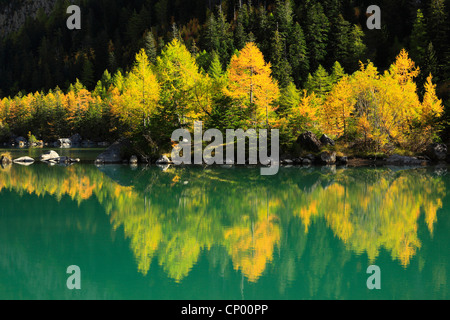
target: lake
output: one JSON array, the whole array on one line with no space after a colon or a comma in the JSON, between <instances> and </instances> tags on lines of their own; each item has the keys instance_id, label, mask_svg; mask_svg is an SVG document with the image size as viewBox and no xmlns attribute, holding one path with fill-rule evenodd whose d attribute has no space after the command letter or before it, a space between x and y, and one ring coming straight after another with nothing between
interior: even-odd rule
<instances>
[{"instance_id":1,"label":"lake","mask_svg":"<svg viewBox=\"0 0 450 320\"><path fill-rule=\"evenodd\" d=\"M36 163L28 167L17 165L0 168L0 299L249 299L449 299L450 251L450 200L449 196L450 176L445 166L411 169L396 167L369 168L301 167L281 168L276 176L261 176L258 168L186 167L133 167L122 165L100 166L84 163L66 167ZM78 265L81 271L81 290L68 290L67 285L67 266ZM368 290L366 283L370 264L379 266L381 274L381 290Z\"/></svg>"}]
</instances>

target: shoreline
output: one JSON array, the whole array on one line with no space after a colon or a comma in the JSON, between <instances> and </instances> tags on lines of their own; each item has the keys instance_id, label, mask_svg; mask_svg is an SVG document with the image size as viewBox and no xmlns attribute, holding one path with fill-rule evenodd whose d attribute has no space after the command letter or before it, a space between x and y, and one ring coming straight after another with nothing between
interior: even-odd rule
<instances>
[{"instance_id":1,"label":"shoreline","mask_svg":"<svg viewBox=\"0 0 450 320\"><path fill-rule=\"evenodd\" d=\"M175 165L164 155L159 157L169 161L161 161L154 158L143 156L138 157L134 156L136 161L130 161L130 158L122 156L120 160L114 161L99 161L99 156L110 148L92 147L52 148L45 147L41 148L30 147L26 148L12 147L0 148L0 153L10 154L11 158L11 164L22 164L13 162L22 156L27 156L34 160L33 164L41 162L49 164L49 161L41 161L40 156L51 151L61 152L61 156L51 165L60 164L72 164L76 163L85 164L93 164L97 166L119 165L130 166L134 166L138 165L143 166L156 166L193 167L257 167L259 168L268 167L260 164L256 165L242 164L219 164L207 165L206 163L200 164L189 164ZM372 157L360 156L338 157L327 163L322 161L319 155L309 154L306 158L282 157L279 161L279 167L328 167L332 166L341 167L384 167L388 166L401 167L413 167L418 168L423 167L446 166L450 166L449 162L445 160L431 160L430 158L422 156L401 156L397 154L384 157ZM93 152L90 157L82 158L75 162L64 163L60 158L69 158L66 154L75 153L80 152ZM344 162L338 158L345 158ZM301 160L308 160L306 163Z\"/></svg>"}]
</instances>

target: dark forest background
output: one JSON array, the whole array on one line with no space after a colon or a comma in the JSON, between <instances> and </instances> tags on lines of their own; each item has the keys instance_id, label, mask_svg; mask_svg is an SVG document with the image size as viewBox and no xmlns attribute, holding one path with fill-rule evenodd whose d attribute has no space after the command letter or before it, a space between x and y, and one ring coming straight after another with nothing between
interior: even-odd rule
<instances>
[{"instance_id":1,"label":"dark forest background","mask_svg":"<svg viewBox=\"0 0 450 320\"><path fill-rule=\"evenodd\" d=\"M128 70L140 48L145 47L150 56L156 56L164 45L175 36L180 37L192 52L218 52L225 67L234 52L243 48L246 41L253 40L258 44L266 59L272 62L274 75L282 86L292 79L299 88L304 87L308 73L313 73L320 64L328 69L338 60L348 74L358 69L358 60L366 62L369 58L381 70L388 68L402 48L406 48L411 57L422 70L422 83L429 72L433 73L440 98L448 99L450 66L450 23L449 16L450 1L440 0L417 1L413 0L386 1L328 0L262 1L252 0L92 0L70 1L53 0L53 9L46 13L42 8L33 18L31 14L16 31L4 35L0 42L0 97L51 89L58 87L65 90L78 79L89 89L93 89L106 69L112 74L119 69ZM82 30L67 30L66 21L69 16L65 11L71 3L80 5L82 15ZM382 30L369 30L366 26L366 10L369 5L379 5L382 15ZM12 4L5 0L0 2L0 13L8 6L10 10L20 11L26 1L16 1ZM199 65L207 69L210 62L207 54L200 56ZM417 16L419 9L424 18Z\"/></svg>"}]
</instances>

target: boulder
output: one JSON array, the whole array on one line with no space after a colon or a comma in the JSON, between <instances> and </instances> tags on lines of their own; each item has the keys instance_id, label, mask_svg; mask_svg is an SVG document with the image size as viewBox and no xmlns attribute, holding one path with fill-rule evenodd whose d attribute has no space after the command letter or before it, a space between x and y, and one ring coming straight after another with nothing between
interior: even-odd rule
<instances>
[{"instance_id":1,"label":"boulder","mask_svg":"<svg viewBox=\"0 0 450 320\"><path fill-rule=\"evenodd\" d=\"M167 156L163 155L156 161L156 164L172 164L172 162Z\"/></svg>"},{"instance_id":2,"label":"boulder","mask_svg":"<svg viewBox=\"0 0 450 320\"><path fill-rule=\"evenodd\" d=\"M344 156L337 156L336 158L336 162L339 164L344 164L342 165L348 164L348 157Z\"/></svg>"},{"instance_id":3,"label":"boulder","mask_svg":"<svg viewBox=\"0 0 450 320\"><path fill-rule=\"evenodd\" d=\"M75 134L68 139L71 141L71 145L75 145L77 146L81 144L82 140L82 138L80 134L77 133Z\"/></svg>"},{"instance_id":4,"label":"boulder","mask_svg":"<svg viewBox=\"0 0 450 320\"><path fill-rule=\"evenodd\" d=\"M40 156L40 161L48 161L52 160L52 161L60 158L60 157L57 152L51 150L45 153Z\"/></svg>"},{"instance_id":5,"label":"boulder","mask_svg":"<svg viewBox=\"0 0 450 320\"><path fill-rule=\"evenodd\" d=\"M431 160L436 161L442 161L446 159L447 155L447 147L445 144L437 143L433 143L427 147L425 153Z\"/></svg>"},{"instance_id":6,"label":"boulder","mask_svg":"<svg viewBox=\"0 0 450 320\"><path fill-rule=\"evenodd\" d=\"M323 134L320 139L319 141L323 144L321 145L328 145L335 146L335 141L333 140L325 134Z\"/></svg>"},{"instance_id":7,"label":"boulder","mask_svg":"<svg viewBox=\"0 0 450 320\"><path fill-rule=\"evenodd\" d=\"M284 165L293 165L294 163L294 161L290 159L284 159L280 162Z\"/></svg>"},{"instance_id":8,"label":"boulder","mask_svg":"<svg viewBox=\"0 0 450 320\"><path fill-rule=\"evenodd\" d=\"M387 164L398 165L422 165L426 164L426 160L420 159L416 157L403 156L395 154L386 159Z\"/></svg>"},{"instance_id":9,"label":"boulder","mask_svg":"<svg viewBox=\"0 0 450 320\"><path fill-rule=\"evenodd\" d=\"M129 161L130 164L137 164L138 162L138 157L134 155L132 156L131 157Z\"/></svg>"},{"instance_id":10,"label":"boulder","mask_svg":"<svg viewBox=\"0 0 450 320\"><path fill-rule=\"evenodd\" d=\"M319 152L322 146L322 144L317 138L315 134L309 131L306 131L299 136L297 140L297 144L304 150L309 150L315 152Z\"/></svg>"},{"instance_id":11,"label":"boulder","mask_svg":"<svg viewBox=\"0 0 450 320\"><path fill-rule=\"evenodd\" d=\"M332 152L324 151L326 152L322 152L318 158L318 161L323 164L329 165L337 163L336 162L336 152Z\"/></svg>"},{"instance_id":12,"label":"boulder","mask_svg":"<svg viewBox=\"0 0 450 320\"><path fill-rule=\"evenodd\" d=\"M19 164L29 163L33 163L36 161L33 158L25 156L26 157L21 157L17 159L13 160L13 162Z\"/></svg>"},{"instance_id":13,"label":"boulder","mask_svg":"<svg viewBox=\"0 0 450 320\"><path fill-rule=\"evenodd\" d=\"M132 150L132 145L130 141L127 139L123 138L113 143L111 146L98 156L95 162L98 163L122 163L123 160L127 160L124 157L126 152Z\"/></svg>"},{"instance_id":14,"label":"boulder","mask_svg":"<svg viewBox=\"0 0 450 320\"><path fill-rule=\"evenodd\" d=\"M17 137L14 139L15 143L20 145L20 143L27 144L27 139L21 136L20 136L18 137Z\"/></svg>"},{"instance_id":15,"label":"boulder","mask_svg":"<svg viewBox=\"0 0 450 320\"><path fill-rule=\"evenodd\" d=\"M66 148L70 148L72 144L71 140L67 138L60 138L62 139L58 139L55 143L55 147Z\"/></svg>"},{"instance_id":16,"label":"boulder","mask_svg":"<svg viewBox=\"0 0 450 320\"><path fill-rule=\"evenodd\" d=\"M312 164L312 161L308 158L304 158L302 161L302 165L303 165L307 166Z\"/></svg>"},{"instance_id":17,"label":"boulder","mask_svg":"<svg viewBox=\"0 0 450 320\"><path fill-rule=\"evenodd\" d=\"M75 159L65 156L61 156L61 157L53 159L51 159L61 164L62 163L69 164L73 163L80 162L80 159L77 158Z\"/></svg>"},{"instance_id":18,"label":"boulder","mask_svg":"<svg viewBox=\"0 0 450 320\"><path fill-rule=\"evenodd\" d=\"M30 146L33 147L42 147L44 146L44 142L41 140L38 141L30 143Z\"/></svg>"}]
</instances>

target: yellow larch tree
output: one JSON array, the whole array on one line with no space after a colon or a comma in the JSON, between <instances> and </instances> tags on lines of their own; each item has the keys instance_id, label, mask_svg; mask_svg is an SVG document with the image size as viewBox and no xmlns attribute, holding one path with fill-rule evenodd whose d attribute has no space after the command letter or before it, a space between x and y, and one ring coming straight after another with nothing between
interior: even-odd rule
<instances>
[{"instance_id":1,"label":"yellow larch tree","mask_svg":"<svg viewBox=\"0 0 450 320\"><path fill-rule=\"evenodd\" d=\"M273 110L271 105L273 101L277 99L279 95L279 89L277 81L272 78L271 64L265 62L263 55L255 43L249 42L240 52L232 57L228 70L228 85L224 90L225 94L239 102L240 106L245 109L249 109L250 113L254 116L253 123L255 126L259 123L266 123L266 126L269 126L269 117Z\"/></svg>"},{"instance_id":2,"label":"yellow larch tree","mask_svg":"<svg viewBox=\"0 0 450 320\"><path fill-rule=\"evenodd\" d=\"M353 94L353 85L348 76L344 76L332 89L325 100L323 113L321 116L321 121L324 132L334 137L339 137L346 134L349 126L349 119L354 109L356 101Z\"/></svg>"},{"instance_id":3,"label":"yellow larch tree","mask_svg":"<svg viewBox=\"0 0 450 320\"><path fill-rule=\"evenodd\" d=\"M149 117L155 110L157 101L158 101L160 88L155 75L151 69L149 61L144 49L142 49L136 56L135 63L131 71L127 76L124 83L124 87L121 108L119 108L119 118L133 130L144 127L148 121Z\"/></svg>"}]
</instances>

